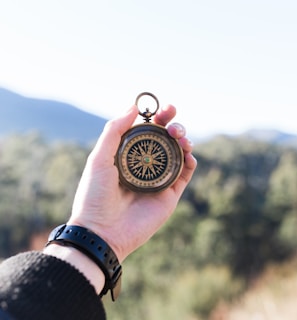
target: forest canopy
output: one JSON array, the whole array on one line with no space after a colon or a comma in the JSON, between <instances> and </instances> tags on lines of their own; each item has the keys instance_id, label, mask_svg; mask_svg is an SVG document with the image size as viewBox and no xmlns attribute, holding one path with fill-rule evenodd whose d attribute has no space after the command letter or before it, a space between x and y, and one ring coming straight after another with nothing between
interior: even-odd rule
<instances>
[{"instance_id":1,"label":"forest canopy","mask_svg":"<svg viewBox=\"0 0 297 320\"><path fill-rule=\"evenodd\" d=\"M124 262L124 288L121 298L108 312L111 318L130 319L206 319L220 300L231 300L245 290L251 280L260 273L267 264L287 259L296 252L297 242L297 149L278 146L272 144L222 136L218 136L213 140L196 145L194 153L198 161L198 167L173 216L165 226L145 245ZM13 135L3 138L0 143L0 257L4 258L23 250L27 250L31 235L43 231L66 221L70 214L73 197L87 158L92 146L86 147L68 143L47 143L37 132L24 135ZM139 301L135 309L135 300Z\"/></svg>"}]
</instances>

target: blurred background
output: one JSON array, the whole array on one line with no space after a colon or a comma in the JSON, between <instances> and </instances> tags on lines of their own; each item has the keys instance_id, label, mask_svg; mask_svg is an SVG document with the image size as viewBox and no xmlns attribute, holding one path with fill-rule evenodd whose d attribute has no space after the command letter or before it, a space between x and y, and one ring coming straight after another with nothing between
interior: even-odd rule
<instances>
[{"instance_id":1,"label":"blurred background","mask_svg":"<svg viewBox=\"0 0 297 320\"><path fill-rule=\"evenodd\" d=\"M294 112L297 106L297 42L297 4L294 0L276 1L149 1L60 1L14 0L7 2L0 1L0 254L2 259L21 251L42 249L50 229L68 218L75 191L87 157L107 120L125 112L140 92L149 91L157 96L162 107L171 102L177 109L176 121L183 123L195 145L194 153L198 161L198 167L171 220L145 245L124 262L123 289L120 300L112 304L106 299L107 312L112 319L174 319L195 320L296 319L297 271L297 129Z\"/></svg>"}]
</instances>

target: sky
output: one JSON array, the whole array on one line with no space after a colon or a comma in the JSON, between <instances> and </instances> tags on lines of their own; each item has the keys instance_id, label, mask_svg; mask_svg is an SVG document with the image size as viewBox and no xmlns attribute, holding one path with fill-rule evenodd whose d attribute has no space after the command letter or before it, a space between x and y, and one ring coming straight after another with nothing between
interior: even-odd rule
<instances>
[{"instance_id":1,"label":"sky","mask_svg":"<svg viewBox=\"0 0 297 320\"><path fill-rule=\"evenodd\" d=\"M0 86L26 96L56 100L72 104L81 109L109 119L121 114L134 103L137 95L145 90L157 96L161 107L172 103L177 109L177 117L173 120L184 124L190 137L201 138L218 133L238 134L250 129L275 129L297 134L296 112L297 106L297 0L179 0L124 0L49 0L0 0Z\"/></svg>"}]
</instances>

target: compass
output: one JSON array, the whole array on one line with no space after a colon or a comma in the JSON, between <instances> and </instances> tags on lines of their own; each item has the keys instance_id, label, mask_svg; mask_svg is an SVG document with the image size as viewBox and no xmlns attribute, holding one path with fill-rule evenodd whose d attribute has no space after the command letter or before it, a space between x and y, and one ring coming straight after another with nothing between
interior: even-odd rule
<instances>
[{"instance_id":1,"label":"compass","mask_svg":"<svg viewBox=\"0 0 297 320\"><path fill-rule=\"evenodd\" d=\"M134 126L127 131L122 137L115 159L115 163L119 171L119 175L120 183L131 190L137 192L159 192L171 186L177 179L180 175L184 160L183 151L176 139L172 138L167 131L165 127L150 122L152 116L154 116L159 108L159 101L154 95L148 92L144 92L137 96L135 104L138 106L139 114L144 117L145 122ZM150 96L156 103L156 107L153 113L147 107L144 112L141 112L138 105L140 98L145 96Z\"/></svg>"}]
</instances>

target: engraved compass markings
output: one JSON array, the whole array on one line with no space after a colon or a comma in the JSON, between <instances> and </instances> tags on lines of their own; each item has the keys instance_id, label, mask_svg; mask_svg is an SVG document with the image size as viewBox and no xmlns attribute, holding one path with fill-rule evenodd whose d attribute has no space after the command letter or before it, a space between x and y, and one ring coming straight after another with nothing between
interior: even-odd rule
<instances>
[{"instance_id":1,"label":"engraved compass markings","mask_svg":"<svg viewBox=\"0 0 297 320\"><path fill-rule=\"evenodd\" d=\"M155 115L159 107L159 102L155 96L148 92L144 92L137 96L135 104L138 106L139 99L145 96L150 96L156 101L156 108L151 112L145 103L143 110L138 107L139 113L145 122L132 127L123 135L117 152L115 158L115 165L118 167L120 183L133 191L140 192L158 192L167 188L175 182L181 172L184 161L183 156L183 152L177 140L171 137L165 127L157 124L151 123L151 117Z\"/></svg>"},{"instance_id":2,"label":"engraved compass markings","mask_svg":"<svg viewBox=\"0 0 297 320\"><path fill-rule=\"evenodd\" d=\"M135 143L132 148L128 152L128 166L131 172L135 177L140 178L144 180L152 180L159 177L164 171L166 166L167 160L166 152L161 145L157 142L153 140L142 140Z\"/></svg>"}]
</instances>

